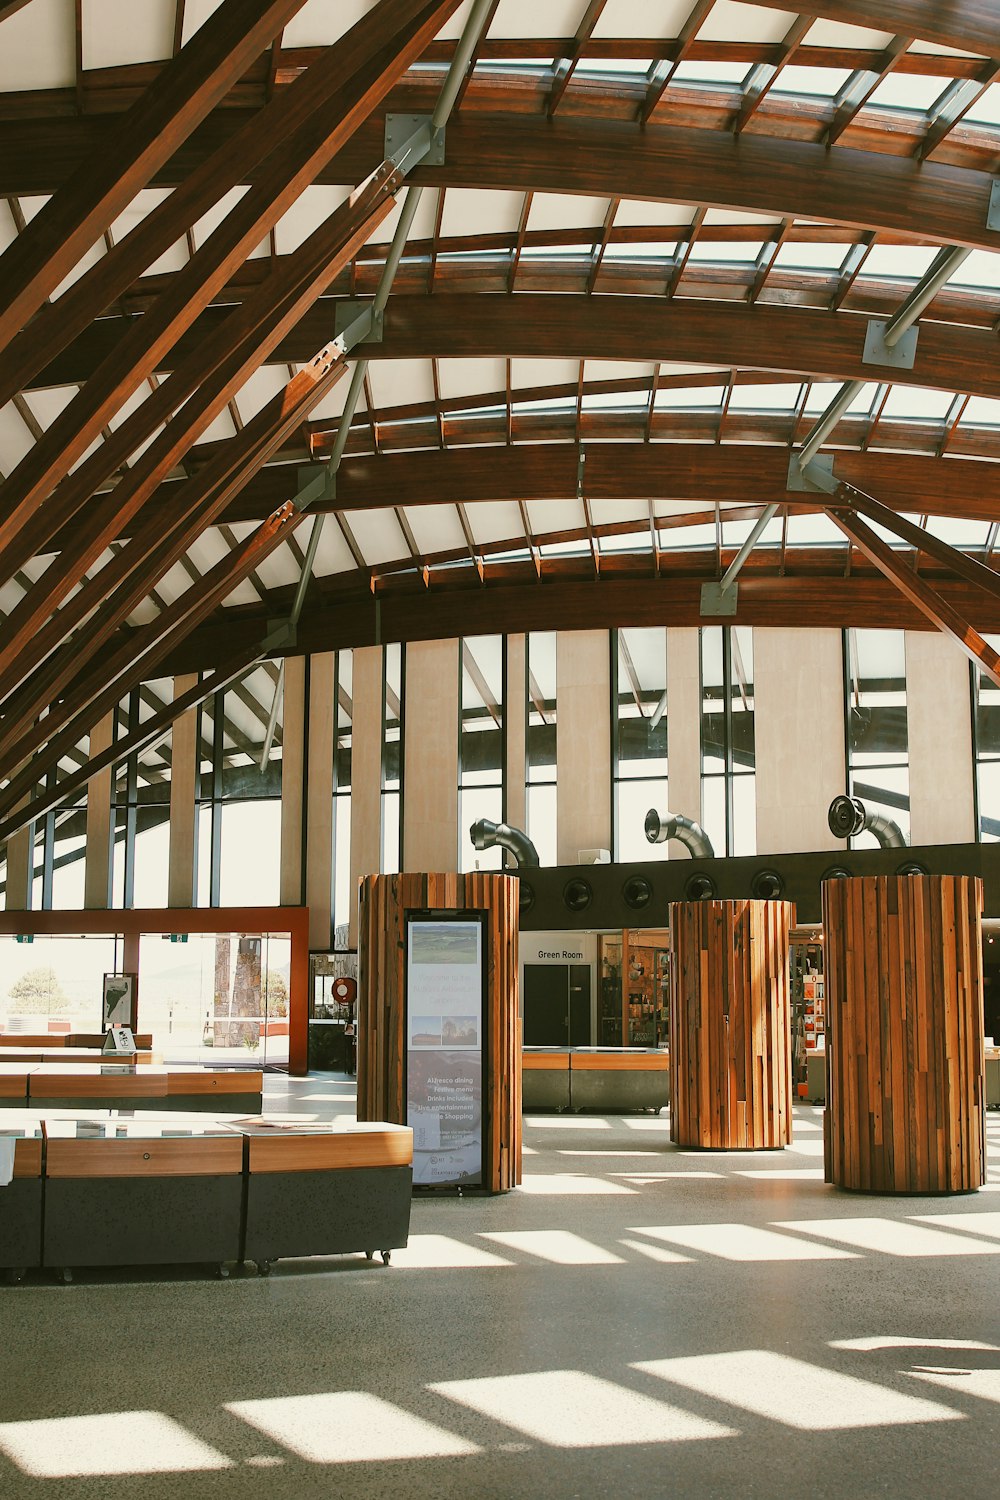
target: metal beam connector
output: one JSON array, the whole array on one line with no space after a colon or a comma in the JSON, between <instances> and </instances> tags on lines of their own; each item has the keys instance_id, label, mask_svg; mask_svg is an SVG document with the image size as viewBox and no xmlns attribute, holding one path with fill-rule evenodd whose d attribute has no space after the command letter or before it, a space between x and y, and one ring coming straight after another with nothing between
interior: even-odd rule
<instances>
[{"instance_id":1,"label":"metal beam connector","mask_svg":"<svg viewBox=\"0 0 1000 1500\"><path fill-rule=\"evenodd\" d=\"M885 334L889 325L885 320L870 319L867 326L862 359L865 364L913 370L915 362L919 330L915 326L907 330L891 345L885 342Z\"/></svg>"},{"instance_id":2,"label":"metal beam connector","mask_svg":"<svg viewBox=\"0 0 1000 1500\"><path fill-rule=\"evenodd\" d=\"M402 172L407 172L419 163L428 166L443 166L445 162L445 130L443 125L435 127L432 115L387 114L385 120L384 157Z\"/></svg>"},{"instance_id":3,"label":"metal beam connector","mask_svg":"<svg viewBox=\"0 0 1000 1500\"><path fill-rule=\"evenodd\" d=\"M1000 179L994 179L991 189L987 218L987 227L991 230L1000 231Z\"/></svg>"},{"instance_id":4,"label":"metal beam connector","mask_svg":"<svg viewBox=\"0 0 1000 1500\"><path fill-rule=\"evenodd\" d=\"M382 343L384 333L384 309L376 306L372 300L360 299L346 299L335 305L334 320L335 336L343 341L344 351L348 352L360 342Z\"/></svg>"}]
</instances>

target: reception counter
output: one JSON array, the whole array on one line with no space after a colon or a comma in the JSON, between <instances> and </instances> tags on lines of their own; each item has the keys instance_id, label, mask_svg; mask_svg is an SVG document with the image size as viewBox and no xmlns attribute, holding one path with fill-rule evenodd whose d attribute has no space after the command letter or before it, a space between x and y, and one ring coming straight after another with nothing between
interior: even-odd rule
<instances>
[{"instance_id":1,"label":"reception counter","mask_svg":"<svg viewBox=\"0 0 1000 1500\"><path fill-rule=\"evenodd\" d=\"M669 1054L658 1049L584 1048L555 1049L525 1048L522 1052L522 1103L525 1110L547 1108L567 1110L590 1110L608 1113L635 1110L659 1110L669 1105Z\"/></svg>"}]
</instances>

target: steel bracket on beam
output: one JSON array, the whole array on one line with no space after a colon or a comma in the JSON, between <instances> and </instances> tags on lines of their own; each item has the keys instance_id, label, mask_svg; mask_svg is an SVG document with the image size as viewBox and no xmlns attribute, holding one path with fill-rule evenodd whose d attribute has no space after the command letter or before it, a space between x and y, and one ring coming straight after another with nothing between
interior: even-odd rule
<instances>
[{"instance_id":1,"label":"steel bracket on beam","mask_svg":"<svg viewBox=\"0 0 1000 1500\"><path fill-rule=\"evenodd\" d=\"M315 465L299 467L296 473L296 484L300 509L321 501L330 500L336 498L336 475L325 466Z\"/></svg>"},{"instance_id":2,"label":"steel bracket on beam","mask_svg":"<svg viewBox=\"0 0 1000 1500\"><path fill-rule=\"evenodd\" d=\"M886 344L883 336L888 323L883 320L872 319L868 322L862 358L864 363L910 370L914 368L919 329L915 325L903 332L892 346Z\"/></svg>"},{"instance_id":3,"label":"steel bracket on beam","mask_svg":"<svg viewBox=\"0 0 1000 1500\"><path fill-rule=\"evenodd\" d=\"M819 493L823 492L821 487L811 482L801 465L797 454L793 454L790 459L786 485L786 489L791 492ZM816 467L826 471L833 476L834 455L824 454L811 459L808 468Z\"/></svg>"},{"instance_id":4,"label":"steel bracket on beam","mask_svg":"<svg viewBox=\"0 0 1000 1500\"><path fill-rule=\"evenodd\" d=\"M429 132L429 144L420 157L420 164L426 166L445 166L445 128L432 129L432 116L419 114L396 114L390 113L385 116L384 159L400 162L406 168L402 158L410 153L406 152L407 143L424 131Z\"/></svg>"},{"instance_id":5,"label":"steel bracket on beam","mask_svg":"<svg viewBox=\"0 0 1000 1500\"><path fill-rule=\"evenodd\" d=\"M353 327L367 317L369 325L363 341L373 343L382 343L384 334L384 309L376 308L372 299L346 299L336 303L334 313L334 329L335 337L341 337L349 333ZM344 347L351 347L361 340L352 340L351 344Z\"/></svg>"},{"instance_id":6,"label":"steel bracket on beam","mask_svg":"<svg viewBox=\"0 0 1000 1500\"><path fill-rule=\"evenodd\" d=\"M994 231L1000 231L1000 179L994 179L991 189L987 218L987 227Z\"/></svg>"},{"instance_id":7,"label":"steel bracket on beam","mask_svg":"<svg viewBox=\"0 0 1000 1500\"><path fill-rule=\"evenodd\" d=\"M287 618L269 618L267 624L265 640L271 643L271 650L278 644L292 646L296 645L297 629Z\"/></svg>"},{"instance_id":8,"label":"steel bracket on beam","mask_svg":"<svg viewBox=\"0 0 1000 1500\"><path fill-rule=\"evenodd\" d=\"M719 582L710 582L702 585L700 599L700 615L704 617L735 617L737 610L739 584L734 582L725 590Z\"/></svg>"}]
</instances>

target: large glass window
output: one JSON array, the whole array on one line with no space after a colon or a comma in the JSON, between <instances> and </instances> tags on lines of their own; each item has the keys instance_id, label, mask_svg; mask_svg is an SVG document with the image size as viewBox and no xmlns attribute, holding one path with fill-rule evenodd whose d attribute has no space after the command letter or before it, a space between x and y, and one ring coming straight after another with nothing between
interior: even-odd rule
<instances>
[{"instance_id":1,"label":"large glass window","mask_svg":"<svg viewBox=\"0 0 1000 1500\"><path fill-rule=\"evenodd\" d=\"M265 756L267 712L274 691L275 673L270 664L260 667L243 680L206 700L200 712L200 752L198 892L201 905L277 905L280 900L280 808L282 767L280 714Z\"/></svg>"},{"instance_id":2,"label":"large glass window","mask_svg":"<svg viewBox=\"0 0 1000 1500\"><path fill-rule=\"evenodd\" d=\"M649 809L655 806L661 813L668 811L666 627L621 629L613 633L612 683L613 703L615 858L622 861L658 860L668 858L668 845L649 845L644 835L644 820Z\"/></svg>"},{"instance_id":3,"label":"large glass window","mask_svg":"<svg viewBox=\"0 0 1000 1500\"><path fill-rule=\"evenodd\" d=\"M346 949L348 945L351 904L355 897L351 877L351 820L353 693L353 650L347 649L337 653L335 687L334 788L334 932L336 949Z\"/></svg>"},{"instance_id":4,"label":"large glass window","mask_svg":"<svg viewBox=\"0 0 1000 1500\"><path fill-rule=\"evenodd\" d=\"M984 841L1000 840L1000 687L988 676L971 664L974 701L974 743L978 839ZM1000 650L1000 636L985 636L986 641L996 650Z\"/></svg>"},{"instance_id":5,"label":"large glass window","mask_svg":"<svg viewBox=\"0 0 1000 1500\"><path fill-rule=\"evenodd\" d=\"M555 632L540 632L527 635L527 692L526 785L527 833L537 849L541 866L557 865L557 808L556 785L557 701L557 660Z\"/></svg>"},{"instance_id":6,"label":"large glass window","mask_svg":"<svg viewBox=\"0 0 1000 1500\"><path fill-rule=\"evenodd\" d=\"M847 761L850 794L864 802L867 809L879 812L898 824L905 837L909 838L910 814L905 659L905 640L903 631L850 629L845 632L845 675L847 698ZM878 841L871 832L864 832L851 841L854 847L877 847Z\"/></svg>"},{"instance_id":7,"label":"large glass window","mask_svg":"<svg viewBox=\"0 0 1000 1500\"><path fill-rule=\"evenodd\" d=\"M503 735L505 692L505 642L501 635L470 637L461 641L460 676L461 712L459 739L459 834L458 869L463 872L477 868L499 870L503 868L503 850L497 847L482 851L475 850L469 835L470 826L483 816L498 824L504 819L504 750Z\"/></svg>"},{"instance_id":8,"label":"large glass window","mask_svg":"<svg viewBox=\"0 0 1000 1500\"><path fill-rule=\"evenodd\" d=\"M397 873L402 867L402 799L404 668L403 647L397 643L385 647L383 655L383 720L381 813L382 859L381 868L383 873Z\"/></svg>"},{"instance_id":9,"label":"large glass window","mask_svg":"<svg viewBox=\"0 0 1000 1500\"><path fill-rule=\"evenodd\" d=\"M756 853L755 750L752 629L735 627L705 627L700 630L701 683L701 728L702 822L717 855L746 855Z\"/></svg>"}]
</instances>

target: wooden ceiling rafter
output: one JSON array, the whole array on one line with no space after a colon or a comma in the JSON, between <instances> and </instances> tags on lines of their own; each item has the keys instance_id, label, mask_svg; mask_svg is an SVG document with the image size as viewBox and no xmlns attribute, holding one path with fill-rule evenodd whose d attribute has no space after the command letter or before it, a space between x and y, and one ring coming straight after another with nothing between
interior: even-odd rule
<instances>
[{"instance_id":1,"label":"wooden ceiling rafter","mask_svg":"<svg viewBox=\"0 0 1000 1500\"><path fill-rule=\"evenodd\" d=\"M171 60L124 118L116 135L116 148L93 159L87 171L71 178L41 209L27 228L0 258L0 281L5 291L0 310L0 349L6 347L139 191L151 182L158 170L220 102L304 0L224 0L199 29L189 45Z\"/></svg>"}]
</instances>

